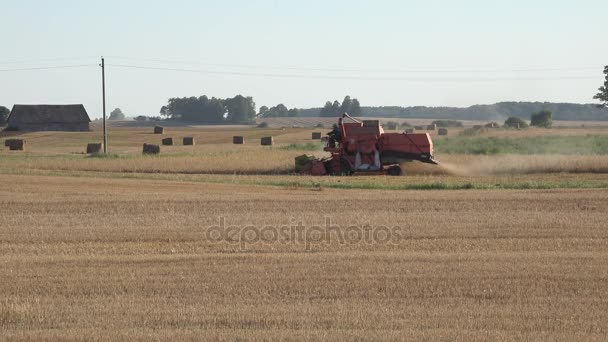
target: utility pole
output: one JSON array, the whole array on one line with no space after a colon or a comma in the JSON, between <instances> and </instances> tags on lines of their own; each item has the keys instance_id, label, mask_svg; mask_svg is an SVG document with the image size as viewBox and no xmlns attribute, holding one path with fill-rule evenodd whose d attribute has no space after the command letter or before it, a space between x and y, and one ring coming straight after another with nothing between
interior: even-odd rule
<instances>
[{"instance_id":1,"label":"utility pole","mask_svg":"<svg viewBox=\"0 0 608 342\"><path fill-rule=\"evenodd\" d=\"M107 154L107 137L106 116L106 108L105 87L105 64L103 56L101 58L102 81L102 91L103 113L103 150L104 154Z\"/></svg>"}]
</instances>

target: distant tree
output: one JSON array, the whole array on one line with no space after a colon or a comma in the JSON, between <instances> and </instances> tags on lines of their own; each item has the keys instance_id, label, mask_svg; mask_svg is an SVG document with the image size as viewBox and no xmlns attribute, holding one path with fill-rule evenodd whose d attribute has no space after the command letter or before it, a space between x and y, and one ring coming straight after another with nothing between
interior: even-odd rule
<instances>
[{"instance_id":1,"label":"distant tree","mask_svg":"<svg viewBox=\"0 0 608 342\"><path fill-rule=\"evenodd\" d=\"M352 106L352 102L353 102L350 96L347 95L342 102L342 103L340 106L340 112L343 113L345 112L350 114Z\"/></svg>"},{"instance_id":2,"label":"distant tree","mask_svg":"<svg viewBox=\"0 0 608 342\"><path fill-rule=\"evenodd\" d=\"M162 106L159 112L161 115L162 116L168 116L168 117L172 116L168 107L166 106Z\"/></svg>"},{"instance_id":3,"label":"distant tree","mask_svg":"<svg viewBox=\"0 0 608 342\"><path fill-rule=\"evenodd\" d=\"M531 115L531 121L530 125L533 126L539 127L550 128L552 125L552 112L548 110L543 110L538 112Z\"/></svg>"},{"instance_id":4,"label":"distant tree","mask_svg":"<svg viewBox=\"0 0 608 342\"><path fill-rule=\"evenodd\" d=\"M148 119L148 117L143 115L138 115L140 116L137 116L133 119L136 121L147 121Z\"/></svg>"},{"instance_id":5,"label":"distant tree","mask_svg":"<svg viewBox=\"0 0 608 342\"><path fill-rule=\"evenodd\" d=\"M270 109L266 106L264 105L259 108L258 116L263 116L265 112L266 112Z\"/></svg>"},{"instance_id":6,"label":"distant tree","mask_svg":"<svg viewBox=\"0 0 608 342\"><path fill-rule=\"evenodd\" d=\"M10 115L10 111L7 107L1 106L0 106L0 126L2 126L6 124L8 119L9 113Z\"/></svg>"},{"instance_id":7,"label":"distant tree","mask_svg":"<svg viewBox=\"0 0 608 342\"><path fill-rule=\"evenodd\" d=\"M269 109L264 113L263 117L287 117L289 112L288 108L283 104L279 104Z\"/></svg>"},{"instance_id":8,"label":"distant tree","mask_svg":"<svg viewBox=\"0 0 608 342\"><path fill-rule=\"evenodd\" d=\"M319 117L335 117L340 116L345 112L351 115L355 116L359 116L361 113L361 105L357 99L353 99L349 96L345 96L344 100L341 103L337 100L332 103L331 101L327 101L324 107L320 110Z\"/></svg>"},{"instance_id":9,"label":"distant tree","mask_svg":"<svg viewBox=\"0 0 608 342\"><path fill-rule=\"evenodd\" d=\"M341 110L341 106L340 102L336 100L337 101L334 101L331 107L331 111L334 115L332 116L338 116L342 114Z\"/></svg>"},{"instance_id":10,"label":"distant tree","mask_svg":"<svg viewBox=\"0 0 608 342\"><path fill-rule=\"evenodd\" d=\"M223 102L227 112L226 120L233 123L242 123L250 121L254 119L256 115L255 104L252 97L245 97L241 95L238 95L233 98L225 99Z\"/></svg>"},{"instance_id":11,"label":"distant tree","mask_svg":"<svg viewBox=\"0 0 608 342\"><path fill-rule=\"evenodd\" d=\"M518 117L510 117L505 121L504 125L505 127L514 128L526 128L528 127L528 123L524 120Z\"/></svg>"},{"instance_id":12,"label":"distant tree","mask_svg":"<svg viewBox=\"0 0 608 342\"><path fill-rule=\"evenodd\" d=\"M123 120L125 119L125 115L121 110L120 108L115 108L110 114L110 115L108 119L111 120Z\"/></svg>"},{"instance_id":13,"label":"distant tree","mask_svg":"<svg viewBox=\"0 0 608 342\"><path fill-rule=\"evenodd\" d=\"M209 99L206 95L198 97L170 98L167 105L161 108L160 113L162 115L175 120L201 124L218 124L225 121L226 109L223 99L213 98Z\"/></svg>"},{"instance_id":14,"label":"distant tree","mask_svg":"<svg viewBox=\"0 0 608 342\"><path fill-rule=\"evenodd\" d=\"M332 108L332 102L328 101L324 104L326 105L321 109L319 117L331 117L335 116L335 113L333 113Z\"/></svg>"},{"instance_id":15,"label":"distant tree","mask_svg":"<svg viewBox=\"0 0 608 342\"><path fill-rule=\"evenodd\" d=\"M605 66L604 70L605 78L604 85L598 89L600 91L593 98L603 102L599 105L603 107L608 107L608 66Z\"/></svg>"},{"instance_id":16,"label":"distant tree","mask_svg":"<svg viewBox=\"0 0 608 342\"><path fill-rule=\"evenodd\" d=\"M355 99L352 100L352 104L350 109L349 114L353 116L360 116L362 112L361 107L359 100L355 98Z\"/></svg>"},{"instance_id":17,"label":"distant tree","mask_svg":"<svg viewBox=\"0 0 608 342\"><path fill-rule=\"evenodd\" d=\"M258 115L258 117L264 118L279 117L297 117L299 114L299 110L295 108L289 109L283 104L278 104L278 105L268 109Z\"/></svg>"}]
</instances>

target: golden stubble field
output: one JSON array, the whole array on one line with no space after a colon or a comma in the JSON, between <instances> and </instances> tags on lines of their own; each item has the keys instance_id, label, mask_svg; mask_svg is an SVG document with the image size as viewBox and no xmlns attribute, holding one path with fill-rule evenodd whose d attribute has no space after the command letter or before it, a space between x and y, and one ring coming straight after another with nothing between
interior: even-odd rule
<instances>
[{"instance_id":1,"label":"golden stubble field","mask_svg":"<svg viewBox=\"0 0 608 342\"><path fill-rule=\"evenodd\" d=\"M216 127L168 127L167 137L195 136L198 145L165 147L160 157L141 157L141 144L159 142L161 137L151 133L151 128L112 128L110 135L112 158L91 158L82 154L87 142L101 141L99 130L83 133L27 133L28 152L0 151L0 340L82 340L318 339L492 340L606 340L608 333L608 188L608 157L600 155L443 155L441 169L408 162L405 177L309 177L290 174L294 156L319 152L283 148L289 144L309 144L311 129L263 129ZM404 185L437 184L549 184L563 189L542 190L394 190ZM489 131L484 136L604 135L606 128L562 128L553 130ZM275 135L276 147L258 147L260 136ZM231 135L245 135L245 146L232 146ZM361 189L333 189L352 185Z\"/></svg>"},{"instance_id":2,"label":"golden stubble field","mask_svg":"<svg viewBox=\"0 0 608 342\"><path fill-rule=\"evenodd\" d=\"M291 128L281 129L273 128L261 129L246 127L209 126L193 127L168 127L165 134L153 134L152 127L109 127L109 150L111 158L91 158L84 154L87 143L102 141L100 128L95 125L93 131L76 133L54 132L38 132L21 135L27 142L26 152L12 152L0 145L0 169L11 172L33 170L62 171L83 171L121 173L175 174L274 175L293 173L294 157L305 153L325 157L320 141L311 139L311 131L327 132L327 129ZM441 167L430 166L419 163L409 163L404 167L406 175L437 175L474 176L559 173L585 174L590 173L608 173L608 155L471 155L443 154L439 151L436 156L442 163ZM559 136L608 136L608 127L573 128L512 130L495 129L484 132L481 137L534 137L546 135ZM146 157L141 155L142 143L159 143L163 137L174 137L175 146L161 146L161 157ZM274 136L275 147L260 146L259 139L265 136ZM182 146L181 139L186 136L193 136L196 141L196 146ZM232 145L233 135L245 136L245 145ZM290 144L313 146L305 150L288 148ZM433 140L438 141L445 138L432 131ZM450 136L457 135L461 129L451 130Z\"/></svg>"},{"instance_id":3,"label":"golden stubble field","mask_svg":"<svg viewBox=\"0 0 608 342\"><path fill-rule=\"evenodd\" d=\"M301 190L289 188L142 180L4 175L0 177L0 336L4 339L96 340L237 339L356 339L463 340L605 340L608 334L608 232L606 225L608 190L492 191L425 191ZM274 238L272 228L300 224L311 234L308 239L279 232ZM222 219L236 231L223 237L215 233ZM330 238L314 234L329 220ZM387 241L383 226L397 228Z\"/></svg>"}]
</instances>

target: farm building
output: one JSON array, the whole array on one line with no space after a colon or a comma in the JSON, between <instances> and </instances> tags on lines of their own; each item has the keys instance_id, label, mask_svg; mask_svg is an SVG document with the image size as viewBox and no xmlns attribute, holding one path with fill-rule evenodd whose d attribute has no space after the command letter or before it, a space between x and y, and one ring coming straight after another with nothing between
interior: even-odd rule
<instances>
[{"instance_id":1,"label":"farm building","mask_svg":"<svg viewBox=\"0 0 608 342\"><path fill-rule=\"evenodd\" d=\"M89 124L91 120L82 104L75 104L71 105L14 105L7 121L8 130L29 131L89 131Z\"/></svg>"}]
</instances>

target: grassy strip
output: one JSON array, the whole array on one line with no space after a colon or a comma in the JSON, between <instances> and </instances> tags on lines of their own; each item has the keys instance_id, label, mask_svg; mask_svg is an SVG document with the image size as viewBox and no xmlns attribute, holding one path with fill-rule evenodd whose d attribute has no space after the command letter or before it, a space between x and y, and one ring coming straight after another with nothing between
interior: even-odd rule
<instances>
[{"instance_id":1,"label":"grassy strip","mask_svg":"<svg viewBox=\"0 0 608 342\"><path fill-rule=\"evenodd\" d=\"M483 154L487 155L504 154L558 154L577 155L581 154L588 155L604 155L608 154L608 135L591 135L589 136L542 136L520 137L505 137L501 138L497 137L453 137L442 139L437 139L434 143L436 153L455 154Z\"/></svg>"},{"instance_id":2,"label":"grassy strip","mask_svg":"<svg viewBox=\"0 0 608 342\"><path fill-rule=\"evenodd\" d=\"M131 179L210 183L215 184L228 184L247 185L310 189L320 190L324 188L331 189L385 190L494 190L575 189L608 189L608 181L592 180L538 181L522 181L495 183L472 182L458 183L452 183L440 181L429 183L411 183L389 184L377 182L348 182L348 178L338 177L327 177L319 178L319 181L303 180L297 180L298 176L290 176L295 180L274 179L262 176L201 174L197 175L189 174L136 173L84 171L47 170L31 169L23 170L7 169L0 169L0 174L23 175L54 176Z\"/></svg>"},{"instance_id":3,"label":"grassy strip","mask_svg":"<svg viewBox=\"0 0 608 342\"><path fill-rule=\"evenodd\" d=\"M297 182L266 182L257 185L269 185L299 188L319 188L352 189L383 190L498 190L502 189L510 190L539 189L590 189L594 188L603 189L608 188L608 182L590 182L578 181L574 182L570 181L562 182L518 182L491 184L477 183L470 182L461 184L454 183L438 182L422 184L385 185L374 183L317 183L313 182L307 183Z\"/></svg>"}]
</instances>

